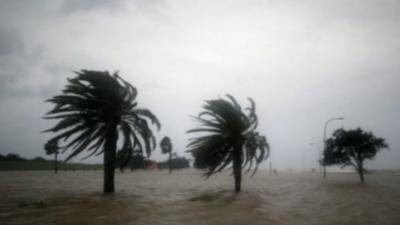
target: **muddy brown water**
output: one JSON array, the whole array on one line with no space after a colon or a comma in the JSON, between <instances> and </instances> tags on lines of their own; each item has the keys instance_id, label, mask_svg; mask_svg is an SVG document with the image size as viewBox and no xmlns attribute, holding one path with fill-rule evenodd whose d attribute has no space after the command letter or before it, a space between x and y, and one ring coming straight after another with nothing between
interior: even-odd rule
<instances>
[{"instance_id":1,"label":"muddy brown water","mask_svg":"<svg viewBox=\"0 0 400 225\"><path fill-rule=\"evenodd\" d=\"M213 224L224 225L261 224L292 225L344 225L369 224L373 225L400 224L400 173L396 172L371 174L367 175L365 184L358 183L358 177L354 174L329 174L327 180L322 180L318 173L286 173L269 176L266 171L261 171L252 178L245 176L242 185L243 192L237 195L233 191L233 178L227 173L222 173L205 180L200 176L200 171L184 170L170 174L166 171L143 171L116 173L116 192L113 196L101 194L102 182L102 172L98 171L60 172L57 176L50 172L0 172L0 225L21 224L85 224L108 225L119 224L136 225L209 225Z\"/></svg>"}]
</instances>

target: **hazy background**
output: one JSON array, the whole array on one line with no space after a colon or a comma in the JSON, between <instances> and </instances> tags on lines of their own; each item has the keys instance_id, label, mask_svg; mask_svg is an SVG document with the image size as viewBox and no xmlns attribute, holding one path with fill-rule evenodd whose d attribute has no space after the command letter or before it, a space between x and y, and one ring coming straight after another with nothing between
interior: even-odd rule
<instances>
[{"instance_id":1,"label":"hazy background","mask_svg":"<svg viewBox=\"0 0 400 225\"><path fill-rule=\"evenodd\" d=\"M339 1L226 1L159 0L113 1L70 0L10 1L0 0L0 154L15 152L25 157L44 156L43 144L52 135L39 133L56 122L40 119L52 107L43 101L59 93L66 83L66 78L75 76L72 72L83 68L101 70L117 71L137 88L139 105L150 109L158 116L163 126L158 136L170 135L178 155L188 155L184 152L188 137L185 132L196 125L189 116L198 114L204 101L229 93L235 96L242 105L248 105L246 97L252 97L256 102L260 123L259 130L266 135L271 146L273 164L279 169L293 168L301 170L304 153L306 168L317 167L318 152L316 146L310 146L309 142L320 142L322 147L323 125L330 117L343 116L346 120L330 122L328 134L338 127L351 128L360 127L386 139L391 149L382 151L367 167L372 168L399 168L400 94L398 89L400 82L400 2L367 0ZM151 158L157 160L167 159L157 148ZM85 162L101 162L101 158L93 158ZM78 161L85 155L81 155L72 161Z\"/></svg>"}]
</instances>

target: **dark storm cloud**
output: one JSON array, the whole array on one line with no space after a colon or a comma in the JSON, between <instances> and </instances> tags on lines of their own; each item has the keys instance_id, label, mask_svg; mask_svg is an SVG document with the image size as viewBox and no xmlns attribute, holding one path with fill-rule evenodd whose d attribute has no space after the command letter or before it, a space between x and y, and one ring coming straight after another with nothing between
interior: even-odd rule
<instances>
[{"instance_id":1,"label":"dark storm cloud","mask_svg":"<svg viewBox=\"0 0 400 225\"><path fill-rule=\"evenodd\" d=\"M90 0L66 0L62 2L61 10L67 13L80 12L85 11L89 11L98 9L113 10L119 9L124 6L123 5L123 1L121 0L94 0L96 1Z\"/></svg>"},{"instance_id":2,"label":"dark storm cloud","mask_svg":"<svg viewBox=\"0 0 400 225\"><path fill-rule=\"evenodd\" d=\"M40 61L42 57L44 49L41 46L30 50L26 49L26 48L21 37L21 33L17 29L11 28L0 27L0 98L27 96L31 95L35 92L28 86L21 85L28 76L32 75L32 70Z\"/></svg>"},{"instance_id":3,"label":"dark storm cloud","mask_svg":"<svg viewBox=\"0 0 400 225\"><path fill-rule=\"evenodd\" d=\"M324 12L326 15L330 15L334 17L339 20L340 19L351 21L361 21L369 23L373 26L373 23L390 22L394 24L397 24L399 16L400 2L395 0L387 1L361 0L356 0L354 1L349 1L344 4L337 4L337 2L332 1L328 1L326 9Z\"/></svg>"},{"instance_id":4,"label":"dark storm cloud","mask_svg":"<svg viewBox=\"0 0 400 225\"><path fill-rule=\"evenodd\" d=\"M10 90L8 88L16 79L17 75L14 70L21 68L14 68L16 63L14 61L21 57L23 54L23 50L24 46L20 36L16 29L0 27L0 97Z\"/></svg>"},{"instance_id":5,"label":"dark storm cloud","mask_svg":"<svg viewBox=\"0 0 400 225\"><path fill-rule=\"evenodd\" d=\"M104 10L113 12L121 10L125 8L131 3L133 7L141 12L152 13L156 14L161 13L166 6L166 0L133 0L129 1L121 0L98 0L94 1L90 0L63 0L61 7L61 11L68 14L80 12L85 12L97 10Z\"/></svg>"},{"instance_id":6,"label":"dark storm cloud","mask_svg":"<svg viewBox=\"0 0 400 225\"><path fill-rule=\"evenodd\" d=\"M393 149L399 148L397 116L400 112L398 87L400 66L398 62L400 55L399 41L400 1L383 0L323 1L210 1L118 0L114 1L98 0L49 0L33 1L0 1L0 102L0 153L14 151L29 157L43 154L42 147L45 137L39 131L51 126L41 118L50 105L43 103L45 99L60 93L66 82L65 78L74 76L73 71L83 68L114 71L119 69L124 77L138 88L141 102L157 114L164 123L162 132L175 140L174 146L183 154L186 143L186 130L193 127L188 115L196 115L203 101L229 92L239 99L249 96L256 99L260 121L272 145L274 162L279 168L295 167L302 150L309 147L308 143L320 141L323 123L331 116L343 116L346 120L331 124L329 132L342 125L348 128L362 127L386 138ZM377 163L380 167L398 167L399 151L382 153Z\"/></svg>"},{"instance_id":7,"label":"dark storm cloud","mask_svg":"<svg viewBox=\"0 0 400 225\"><path fill-rule=\"evenodd\" d=\"M23 43L21 39L19 34L16 29L7 28L3 27L0 27L0 57L4 57L11 54L22 54L23 50Z\"/></svg>"},{"instance_id":8,"label":"dark storm cloud","mask_svg":"<svg viewBox=\"0 0 400 225\"><path fill-rule=\"evenodd\" d=\"M10 73L0 74L0 99L13 99L17 98L21 99L34 98L38 97L44 100L49 98L49 97L59 93L62 87L62 84L65 83L66 78L74 73L68 69L61 66L55 65L48 65L41 69L43 74L36 74L30 71L29 67L22 67L18 69L14 68ZM39 80L44 79L40 77L46 77L47 79L46 83L36 86L25 82L24 79L28 78L31 79L35 79Z\"/></svg>"}]
</instances>

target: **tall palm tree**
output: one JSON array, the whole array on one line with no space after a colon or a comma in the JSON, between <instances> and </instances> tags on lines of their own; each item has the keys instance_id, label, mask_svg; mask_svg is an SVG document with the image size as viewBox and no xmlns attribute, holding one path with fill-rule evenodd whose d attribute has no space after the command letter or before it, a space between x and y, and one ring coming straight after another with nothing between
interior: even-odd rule
<instances>
[{"instance_id":1,"label":"tall palm tree","mask_svg":"<svg viewBox=\"0 0 400 225\"><path fill-rule=\"evenodd\" d=\"M172 157L172 145L171 141L169 137L166 136L161 140L160 145L161 149L163 154L169 153L169 172L171 175L172 171L171 159Z\"/></svg>"},{"instance_id":2,"label":"tall palm tree","mask_svg":"<svg viewBox=\"0 0 400 225\"><path fill-rule=\"evenodd\" d=\"M136 100L138 90L120 77L117 73L111 74L106 71L100 71L82 70L76 73L77 77L71 79L67 79L68 83L60 95L55 96L46 101L55 104L53 109L46 114L45 119L55 119L60 120L55 126L45 131L59 133L49 141L62 141L66 144L60 147L62 154L69 149L70 153L66 160L67 161L78 154L87 149L89 153L84 159L96 154L97 155L104 153L104 193L110 193L114 192L114 171L116 166L117 148L117 141L119 136L122 136L121 147L118 154L124 157L126 164L132 155L134 149L139 149L149 154L155 147L156 141L152 131L149 126L149 120L160 129L160 124L157 118L147 109L138 108Z\"/></svg>"},{"instance_id":3,"label":"tall palm tree","mask_svg":"<svg viewBox=\"0 0 400 225\"><path fill-rule=\"evenodd\" d=\"M201 169L207 169L205 176L209 177L213 174L221 171L231 163L233 164L233 172L235 183L235 191L240 193L241 187L241 182L242 168L248 167L246 172L251 170L254 163L255 165L252 176L256 173L259 163L268 157L270 149L265 136L261 136L256 130L258 124L258 120L255 111L255 104L253 100L249 98L251 105L246 109L248 113L243 112L240 106L235 99L231 95L227 95L229 100L219 99L206 101L206 103L203 107L204 110L194 119L200 123L200 127L195 129L189 130L188 133L200 133L203 135L191 138L188 146L189 150L195 159L194 166Z\"/></svg>"}]
</instances>

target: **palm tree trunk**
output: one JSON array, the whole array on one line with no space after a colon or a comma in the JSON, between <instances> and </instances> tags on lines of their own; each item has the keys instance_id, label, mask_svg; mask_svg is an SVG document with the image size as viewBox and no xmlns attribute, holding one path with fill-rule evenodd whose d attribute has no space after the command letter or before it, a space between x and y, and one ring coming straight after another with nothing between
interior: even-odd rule
<instances>
[{"instance_id":1,"label":"palm tree trunk","mask_svg":"<svg viewBox=\"0 0 400 225\"><path fill-rule=\"evenodd\" d=\"M241 168L242 162L242 155L241 151L242 149L241 145L237 145L234 150L233 155L233 169L235 184L235 192L240 192L241 190L241 180L242 170L241 172L242 166Z\"/></svg>"},{"instance_id":2,"label":"palm tree trunk","mask_svg":"<svg viewBox=\"0 0 400 225\"><path fill-rule=\"evenodd\" d=\"M58 172L58 161L57 157L58 155L58 151L56 151L55 154L54 167L54 171L56 175Z\"/></svg>"},{"instance_id":3,"label":"palm tree trunk","mask_svg":"<svg viewBox=\"0 0 400 225\"><path fill-rule=\"evenodd\" d=\"M103 192L106 193L114 193L115 189L114 184L114 175L116 163L116 151L118 135L117 130L116 123L113 123L110 127L110 129L107 135L104 148L104 181Z\"/></svg>"},{"instance_id":4,"label":"palm tree trunk","mask_svg":"<svg viewBox=\"0 0 400 225\"><path fill-rule=\"evenodd\" d=\"M172 173L172 169L171 160L172 151L170 151L169 154L169 173L171 174Z\"/></svg>"}]
</instances>

